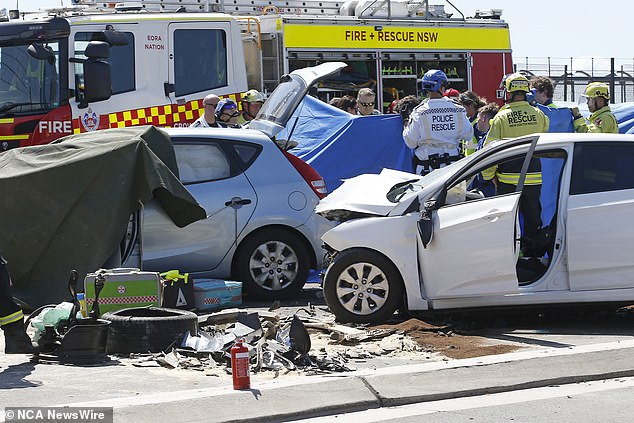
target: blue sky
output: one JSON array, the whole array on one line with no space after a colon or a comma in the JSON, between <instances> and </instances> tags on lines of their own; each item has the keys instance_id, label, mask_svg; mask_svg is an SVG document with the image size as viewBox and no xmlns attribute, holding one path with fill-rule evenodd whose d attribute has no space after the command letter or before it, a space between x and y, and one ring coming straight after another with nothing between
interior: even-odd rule
<instances>
[{"instance_id":1,"label":"blue sky","mask_svg":"<svg viewBox=\"0 0 634 423\"><path fill-rule=\"evenodd\" d=\"M502 18L509 23L514 57L516 63L525 57L582 58L588 57L601 58L615 57L633 66L634 58L634 51L628 36L634 15L634 2L630 0L529 0L452 0L451 2L467 16L473 16L476 9L503 9ZM47 7L67 6L71 5L71 0L18 0L22 10L34 10ZM14 9L17 0L0 0L0 8ZM430 4L445 4L445 10L449 12L453 10L449 4L442 0L430 0Z\"/></svg>"}]
</instances>

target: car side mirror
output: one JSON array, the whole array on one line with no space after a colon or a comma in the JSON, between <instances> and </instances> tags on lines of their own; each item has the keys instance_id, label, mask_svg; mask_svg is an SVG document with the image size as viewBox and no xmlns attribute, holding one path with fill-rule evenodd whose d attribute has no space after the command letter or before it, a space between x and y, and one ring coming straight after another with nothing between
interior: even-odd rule
<instances>
[{"instance_id":1,"label":"car side mirror","mask_svg":"<svg viewBox=\"0 0 634 423\"><path fill-rule=\"evenodd\" d=\"M427 248L427 245L432 241L433 235L433 226L431 218L431 210L425 209L421 214L421 218L418 220L417 225L418 231L424 248Z\"/></svg>"}]
</instances>

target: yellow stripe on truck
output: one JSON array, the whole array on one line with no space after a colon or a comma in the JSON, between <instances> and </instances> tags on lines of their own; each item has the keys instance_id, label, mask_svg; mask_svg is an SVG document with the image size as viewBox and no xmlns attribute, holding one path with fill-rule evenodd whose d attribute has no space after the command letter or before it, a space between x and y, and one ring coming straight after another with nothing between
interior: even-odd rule
<instances>
[{"instance_id":1,"label":"yellow stripe on truck","mask_svg":"<svg viewBox=\"0 0 634 423\"><path fill-rule=\"evenodd\" d=\"M410 27L382 26L306 25L298 25L285 23L284 28L284 39L286 48L316 48L320 49L337 48L351 49L356 48L434 50L486 50L490 51L501 50L510 50L510 38L508 28L474 28L454 27L448 28L432 27L416 28Z\"/></svg>"}]
</instances>

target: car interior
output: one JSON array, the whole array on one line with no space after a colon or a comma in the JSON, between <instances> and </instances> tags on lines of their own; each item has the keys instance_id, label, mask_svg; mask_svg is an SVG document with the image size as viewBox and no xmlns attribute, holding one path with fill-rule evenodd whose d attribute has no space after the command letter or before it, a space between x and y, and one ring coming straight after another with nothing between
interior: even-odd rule
<instances>
[{"instance_id":1,"label":"car interior","mask_svg":"<svg viewBox=\"0 0 634 423\"><path fill-rule=\"evenodd\" d=\"M561 186L561 179L566 158L566 152L562 150L537 151L534 156L540 161L542 180L540 197L541 219L541 226L537 233L530 238L520 233L520 250L516 266L518 282L520 286L530 285L540 279L546 272L553 257L557 228L557 215L559 194ZM486 181L482 176L483 167L477 167L453 184L447 191L445 205L480 200L498 195L494 184L490 181ZM501 164L512 161L523 160L526 155L522 155L505 159L496 164ZM520 208L519 216L520 227L523 233L524 223L524 218ZM516 239L518 234L508 234ZM483 168L490 168L490 164Z\"/></svg>"}]
</instances>

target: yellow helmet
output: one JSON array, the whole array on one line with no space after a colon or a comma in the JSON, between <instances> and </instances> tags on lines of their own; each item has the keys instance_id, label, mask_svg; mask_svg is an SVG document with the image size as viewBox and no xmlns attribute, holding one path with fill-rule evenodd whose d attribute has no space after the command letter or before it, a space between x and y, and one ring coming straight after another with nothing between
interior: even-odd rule
<instances>
[{"instance_id":1,"label":"yellow helmet","mask_svg":"<svg viewBox=\"0 0 634 423\"><path fill-rule=\"evenodd\" d=\"M507 92L511 93L520 91L528 93L530 89L529 88L529 82L528 78L523 75L519 73L513 73L515 74L508 75L505 80L505 87Z\"/></svg>"},{"instance_id":2,"label":"yellow helmet","mask_svg":"<svg viewBox=\"0 0 634 423\"><path fill-rule=\"evenodd\" d=\"M610 99L609 88L607 84L598 82L593 82L588 84L583 95L583 96L591 98L602 97L606 99Z\"/></svg>"},{"instance_id":3,"label":"yellow helmet","mask_svg":"<svg viewBox=\"0 0 634 423\"><path fill-rule=\"evenodd\" d=\"M262 104L265 100L265 96L261 93L255 89L251 89L242 95L242 101L245 101L249 103L258 102L262 102Z\"/></svg>"}]
</instances>

